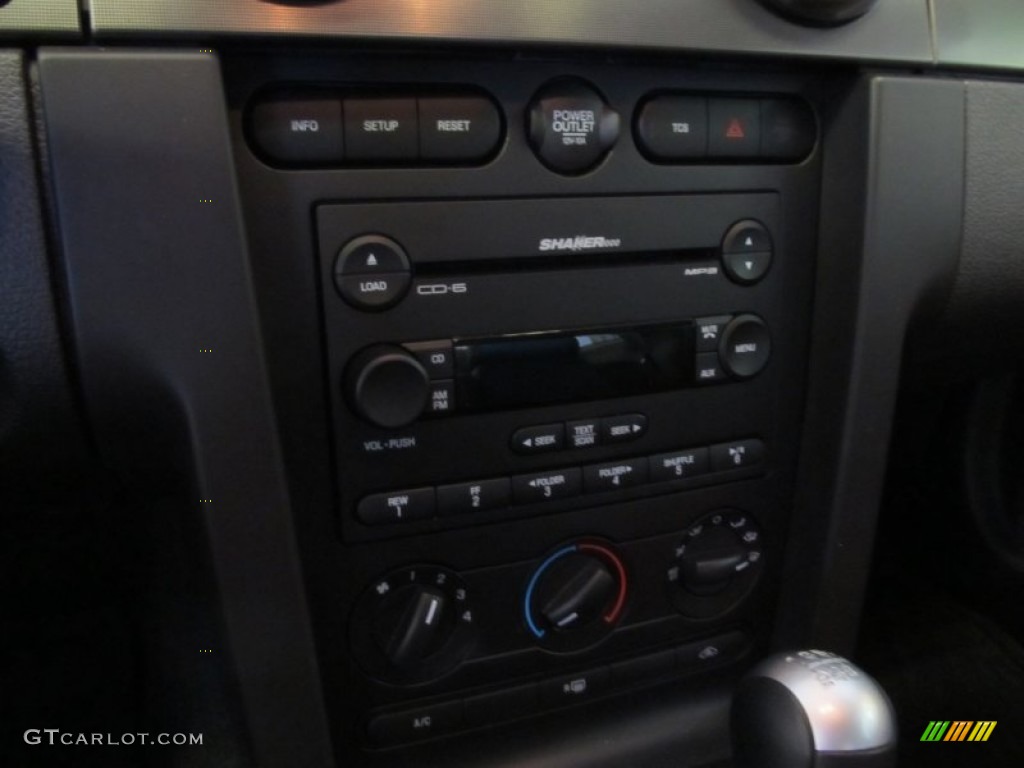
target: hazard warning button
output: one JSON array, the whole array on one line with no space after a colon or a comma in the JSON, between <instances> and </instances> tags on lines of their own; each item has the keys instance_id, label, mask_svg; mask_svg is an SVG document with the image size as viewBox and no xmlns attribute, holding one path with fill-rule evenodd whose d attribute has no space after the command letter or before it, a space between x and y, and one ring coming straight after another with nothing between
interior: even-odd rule
<instances>
[{"instance_id":1,"label":"hazard warning button","mask_svg":"<svg viewBox=\"0 0 1024 768\"><path fill-rule=\"evenodd\" d=\"M759 155L761 136L760 105L758 100L735 98L711 98L709 102L709 118L708 155L714 158L732 158L755 157Z\"/></svg>"}]
</instances>

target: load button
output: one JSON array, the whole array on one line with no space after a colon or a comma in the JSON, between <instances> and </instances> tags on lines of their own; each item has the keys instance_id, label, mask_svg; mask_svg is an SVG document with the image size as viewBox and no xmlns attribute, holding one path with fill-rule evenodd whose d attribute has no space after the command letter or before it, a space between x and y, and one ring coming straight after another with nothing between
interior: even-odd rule
<instances>
[{"instance_id":1,"label":"load button","mask_svg":"<svg viewBox=\"0 0 1024 768\"><path fill-rule=\"evenodd\" d=\"M366 235L351 240L340 251L334 265L334 277L336 288L343 299L355 308L366 311L381 310L391 307L403 298L410 286L412 278L409 258L401 247L389 238L378 235Z\"/></svg>"}]
</instances>

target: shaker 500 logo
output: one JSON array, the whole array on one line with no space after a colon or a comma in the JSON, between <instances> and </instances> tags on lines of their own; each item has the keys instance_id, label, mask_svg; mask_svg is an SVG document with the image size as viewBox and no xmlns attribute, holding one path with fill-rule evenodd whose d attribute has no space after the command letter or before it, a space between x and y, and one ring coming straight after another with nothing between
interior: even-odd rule
<instances>
[{"instance_id":1,"label":"shaker 500 logo","mask_svg":"<svg viewBox=\"0 0 1024 768\"><path fill-rule=\"evenodd\" d=\"M573 252L617 248L621 246L621 239L608 238L601 236L576 236L565 238L545 238L540 240L538 250L542 252L551 251L569 251Z\"/></svg>"}]
</instances>

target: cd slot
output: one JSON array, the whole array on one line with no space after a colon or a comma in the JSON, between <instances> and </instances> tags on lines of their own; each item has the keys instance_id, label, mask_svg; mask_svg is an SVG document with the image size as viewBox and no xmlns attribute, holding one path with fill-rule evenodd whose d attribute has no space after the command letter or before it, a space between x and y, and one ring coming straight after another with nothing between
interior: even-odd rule
<instances>
[{"instance_id":1,"label":"cd slot","mask_svg":"<svg viewBox=\"0 0 1024 768\"><path fill-rule=\"evenodd\" d=\"M517 257L508 257L418 262L415 267L416 275L424 277L493 274L551 270L587 270L604 267L641 266L687 263L717 258L717 248L684 249L623 253L619 252L611 253L555 253Z\"/></svg>"}]
</instances>

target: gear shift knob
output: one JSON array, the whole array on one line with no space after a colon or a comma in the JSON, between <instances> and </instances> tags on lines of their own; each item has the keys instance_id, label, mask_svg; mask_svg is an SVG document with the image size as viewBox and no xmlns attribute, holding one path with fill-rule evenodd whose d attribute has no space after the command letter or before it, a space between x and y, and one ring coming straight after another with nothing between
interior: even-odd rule
<instances>
[{"instance_id":1,"label":"gear shift knob","mask_svg":"<svg viewBox=\"0 0 1024 768\"><path fill-rule=\"evenodd\" d=\"M889 768L895 765L897 740L896 720L891 703L880 685L864 672L843 657L824 651L813 650L777 654L762 661L740 681L732 702L731 727L735 765L741 768Z\"/></svg>"}]
</instances>

